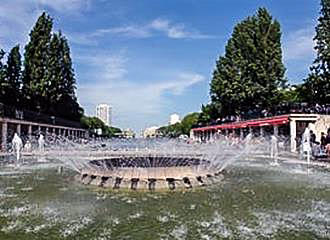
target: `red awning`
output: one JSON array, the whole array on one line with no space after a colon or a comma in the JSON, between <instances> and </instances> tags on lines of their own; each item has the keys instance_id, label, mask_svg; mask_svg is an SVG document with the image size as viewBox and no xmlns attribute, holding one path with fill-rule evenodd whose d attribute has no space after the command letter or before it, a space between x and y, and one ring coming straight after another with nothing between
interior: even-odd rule
<instances>
[{"instance_id":1,"label":"red awning","mask_svg":"<svg viewBox=\"0 0 330 240\"><path fill-rule=\"evenodd\" d=\"M272 126L284 125L288 123L289 123L289 115L280 115L282 116L278 116L260 119L256 119L244 121L235 122L218 125L213 126L209 126L198 128L193 129L193 131L208 131L212 130L231 129L237 129L249 127L253 127Z\"/></svg>"}]
</instances>

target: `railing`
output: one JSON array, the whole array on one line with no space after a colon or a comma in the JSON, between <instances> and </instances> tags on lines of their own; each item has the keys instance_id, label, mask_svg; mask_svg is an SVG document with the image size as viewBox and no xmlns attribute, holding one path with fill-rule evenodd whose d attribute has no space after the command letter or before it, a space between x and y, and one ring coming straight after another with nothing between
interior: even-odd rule
<instances>
[{"instance_id":1,"label":"railing","mask_svg":"<svg viewBox=\"0 0 330 240\"><path fill-rule=\"evenodd\" d=\"M20 110L16 108L9 106L0 103L0 117L2 117L19 120L34 122L52 125L56 125L61 126L76 128L83 128L83 127L80 122L76 122L64 119L59 117L46 115L46 114L39 113L27 110Z\"/></svg>"}]
</instances>

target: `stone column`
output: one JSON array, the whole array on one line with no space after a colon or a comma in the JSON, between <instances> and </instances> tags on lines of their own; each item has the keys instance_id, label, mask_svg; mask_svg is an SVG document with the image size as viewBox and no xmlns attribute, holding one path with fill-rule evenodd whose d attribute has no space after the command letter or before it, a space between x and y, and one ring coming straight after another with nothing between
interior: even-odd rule
<instances>
[{"instance_id":1,"label":"stone column","mask_svg":"<svg viewBox=\"0 0 330 240\"><path fill-rule=\"evenodd\" d=\"M2 136L1 147L2 151L6 151L7 149L7 133L8 127L7 122L3 122L2 125Z\"/></svg>"},{"instance_id":2,"label":"stone column","mask_svg":"<svg viewBox=\"0 0 330 240\"><path fill-rule=\"evenodd\" d=\"M291 120L290 123L290 144L291 152L295 152L297 147L296 140L296 122L295 120Z\"/></svg>"},{"instance_id":3,"label":"stone column","mask_svg":"<svg viewBox=\"0 0 330 240\"><path fill-rule=\"evenodd\" d=\"M21 133L21 124L17 124L16 128L16 132L20 137Z\"/></svg>"}]
</instances>

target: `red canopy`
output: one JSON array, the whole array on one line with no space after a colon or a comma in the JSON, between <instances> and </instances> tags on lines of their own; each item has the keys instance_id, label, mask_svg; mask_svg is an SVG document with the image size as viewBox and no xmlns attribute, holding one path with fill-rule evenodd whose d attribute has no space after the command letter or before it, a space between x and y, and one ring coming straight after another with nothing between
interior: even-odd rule
<instances>
[{"instance_id":1,"label":"red canopy","mask_svg":"<svg viewBox=\"0 0 330 240\"><path fill-rule=\"evenodd\" d=\"M270 117L268 118L256 119L244 121L241 121L229 123L219 125L209 126L199 128L191 129L194 131L206 131L224 129L236 129L250 127L272 126L275 126L287 124L289 121L289 115L282 115L280 116Z\"/></svg>"}]
</instances>

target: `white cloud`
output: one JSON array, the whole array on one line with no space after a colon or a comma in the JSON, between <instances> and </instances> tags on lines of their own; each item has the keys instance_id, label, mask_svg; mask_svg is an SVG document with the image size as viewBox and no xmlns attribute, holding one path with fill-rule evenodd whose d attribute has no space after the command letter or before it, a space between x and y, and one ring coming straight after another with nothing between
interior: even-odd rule
<instances>
[{"instance_id":1,"label":"white cloud","mask_svg":"<svg viewBox=\"0 0 330 240\"><path fill-rule=\"evenodd\" d=\"M46 6L51 8L59 12L64 12L68 11L70 12L84 9L88 9L91 3L91 1L89 0L37 0L38 3L44 6Z\"/></svg>"},{"instance_id":2,"label":"white cloud","mask_svg":"<svg viewBox=\"0 0 330 240\"><path fill-rule=\"evenodd\" d=\"M123 127L133 125L137 128L143 128L145 123L156 124L160 117L159 115L163 113L164 108L171 106L169 95L180 95L184 93L186 89L196 84L205 80L204 76L194 73L181 72L173 73L171 78L165 81L147 82L143 83L139 82L126 80L128 75L126 67L127 59L121 54L117 55L103 54L89 55L78 59L90 65L90 69L94 69L87 75L94 78L92 82L90 79L88 84L80 84L78 87L78 94L80 102L89 114L93 114L96 104L103 102L107 102L114 106L114 115L117 118L113 121Z\"/></svg>"},{"instance_id":3,"label":"white cloud","mask_svg":"<svg viewBox=\"0 0 330 240\"><path fill-rule=\"evenodd\" d=\"M110 34L116 36L121 36L135 38L146 38L154 36L160 33L163 34L169 38L176 39L201 39L214 38L210 35L205 35L200 33L196 30L187 30L186 26L182 23L176 24L166 19L158 18L145 25L129 25L118 27L99 29L92 33L81 36L77 35L77 39L72 38L74 42L79 43L79 41L84 44L84 42L79 40L79 38L83 38L88 46L91 42L96 41L96 38L106 36L104 35Z\"/></svg>"},{"instance_id":4,"label":"white cloud","mask_svg":"<svg viewBox=\"0 0 330 240\"><path fill-rule=\"evenodd\" d=\"M314 43L313 38L315 34L315 31L313 27L307 27L309 28L302 29L289 33L287 38L284 41L283 45L284 59L287 60L296 60L310 58L312 59L315 53L314 48L315 44Z\"/></svg>"},{"instance_id":5,"label":"white cloud","mask_svg":"<svg viewBox=\"0 0 330 240\"><path fill-rule=\"evenodd\" d=\"M28 39L28 35L36 20L47 7L59 12L64 13L78 13L84 9L88 8L91 0L1 0L0 9L0 47L7 50L17 44L25 45ZM75 37L76 40L82 42L86 43L87 39L83 39L81 35L81 39Z\"/></svg>"},{"instance_id":6,"label":"white cloud","mask_svg":"<svg viewBox=\"0 0 330 240\"><path fill-rule=\"evenodd\" d=\"M94 36L102 36L109 33L110 34L126 36L126 37L145 38L151 36L151 34L149 30L148 29L134 26L124 26L126 27L121 27L105 29L100 29L91 35Z\"/></svg>"},{"instance_id":7,"label":"white cloud","mask_svg":"<svg viewBox=\"0 0 330 240\"><path fill-rule=\"evenodd\" d=\"M0 5L0 41L1 45L0 48L2 47L8 50L15 45L19 43L24 45L28 39L28 34L34 22L37 18L40 13L41 15L41 10L38 9L35 4L33 4L29 1L7 0L3 0Z\"/></svg>"},{"instance_id":8,"label":"white cloud","mask_svg":"<svg viewBox=\"0 0 330 240\"><path fill-rule=\"evenodd\" d=\"M212 36L208 35L204 35L195 30L190 31L186 30L186 28L184 24L172 24L169 20L165 19L158 18L158 19L153 20L150 25L150 28L159 31L163 32L170 38L180 39L183 38L199 39L206 38L212 38Z\"/></svg>"},{"instance_id":9,"label":"white cloud","mask_svg":"<svg viewBox=\"0 0 330 240\"><path fill-rule=\"evenodd\" d=\"M88 34L74 33L67 32L63 35L67 36L68 39L70 43L75 43L81 45L86 45L95 46L99 43L98 42L95 38L91 38Z\"/></svg>"}]
</instances>

